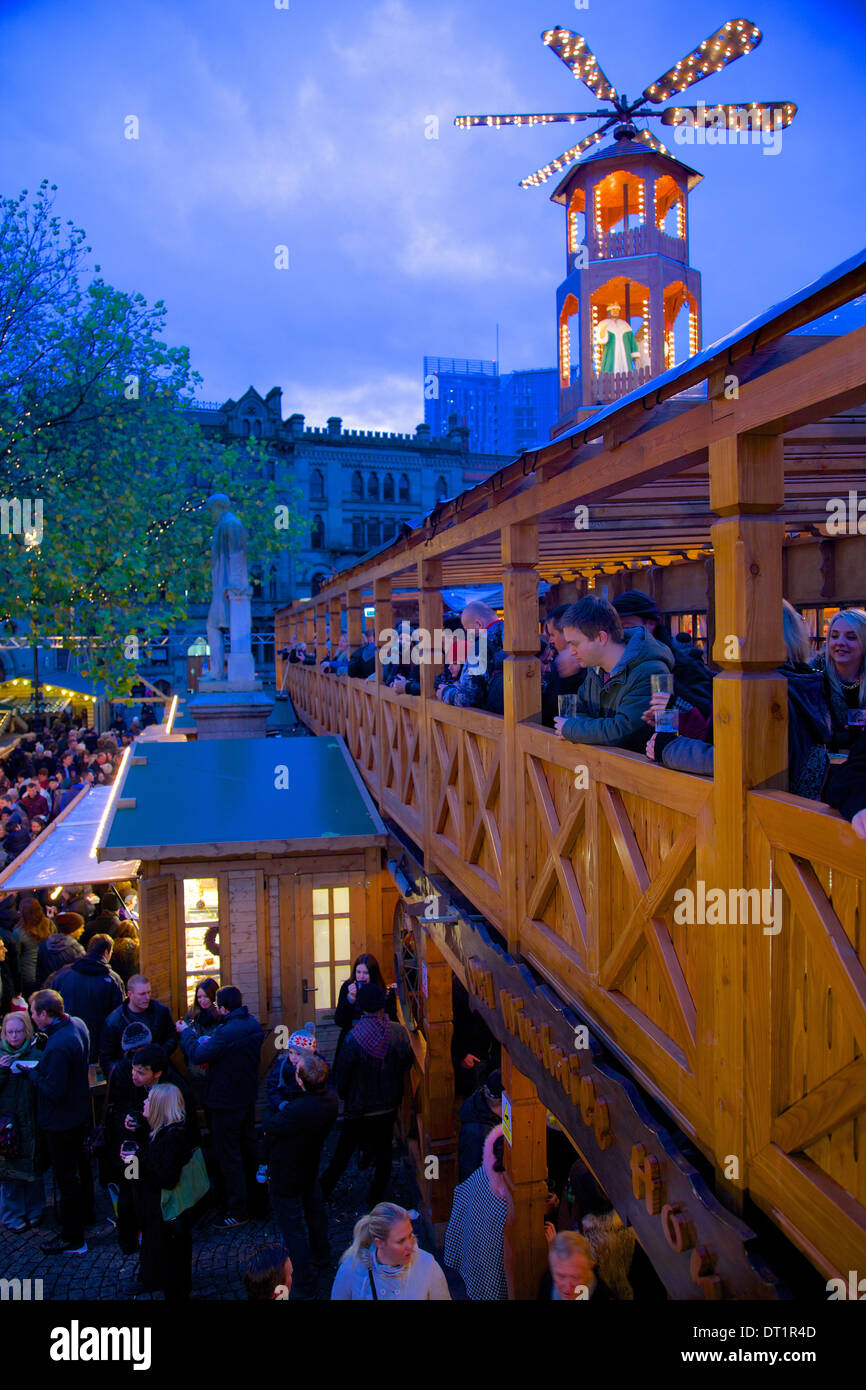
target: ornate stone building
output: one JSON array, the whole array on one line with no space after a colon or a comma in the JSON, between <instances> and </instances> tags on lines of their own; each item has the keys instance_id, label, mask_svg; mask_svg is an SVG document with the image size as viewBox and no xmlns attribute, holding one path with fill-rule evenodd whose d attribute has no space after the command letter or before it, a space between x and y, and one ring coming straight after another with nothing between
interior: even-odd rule
<instances>
[{"instance_id":1,"label":"ornate stone building","mask_svg":"<svg viewBox=\"0 0 866 1390\"><path fill-rule=\"evenodd\" d=\"M280 387L273 387L264 398L251 386L238 401L230 400L221 405L204 403L189 412L206 434L226 443L254 439L268 443L275 484L285 486L287 502L292 490L300 490L306 531L299 546L286 552L259 578L257 601L271 615L275 606L316 593L324 577L395 537L402 521L420 518L442 497L451 497L508 462L506 455L469 453L468 430L452 419L445 437L432 438L429 425L419 424L413 435L344 429L340 417L331 417L324 428L306 426L304 415L296 414L282 420Z\"/></svg>"}]
</instances>

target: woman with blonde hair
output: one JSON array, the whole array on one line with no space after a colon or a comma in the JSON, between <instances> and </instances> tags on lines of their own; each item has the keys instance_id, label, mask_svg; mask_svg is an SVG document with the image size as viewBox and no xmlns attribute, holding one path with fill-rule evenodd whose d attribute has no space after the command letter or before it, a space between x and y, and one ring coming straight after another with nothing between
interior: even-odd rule
<instances>
[{"instance_id":1,"label":"woman with blonde hair","mask_svg":"<svg viewBox=\"0 0 866 1390\"><path fill-rule=\"evenodd\" d=\"M419 1249L412 1227L410 1213L397 1204L382 1202L355 1224L353 1242L343 1255L331 1293L331 1301L450 1301L450 1295L444 1273L430 1254Z\"/></svg>"},{"instance_id":2,"label":"woman with blonde hair","mask_svg":"<svg viewBox=\"0 0 866 1390\"><path fill-rule=\"evenodd\" d=\"M0 1224L17 1234L39 1224L45 1207L45 1197L43 1179L37 1168L36 1090L23 1070L13 1069L14 1063L37 1060L39 1055L35 1045L35 1031L28 1012L9 1012L4 1018L0 1030L0 1172Z\"/></svg>"},{"instance_id":3,"label":"woman with blonde hair","mask_svg":"<svg viewBox=\"0 0 866 1390\"><path fill-rule=\"evenodd\" d=\"M860 729L848 722L851 711L866 710L866 611L858 608L839 610L828 626L823 652L812 661L812 668L823 675L825 693L833 724L833 750L843 750L849 748Z\"/></svg>"},{"instance_id":4,"label":"woman with blonde hair","mask_svg":"<svg viewBox=\"0 0 866 1390\"><path fill-rule=\"evenodd\" d=\"M169 1222L163 1218L162 1193L178 1187L184 1169L194 1151L185 1125L185 1103L180 1090L172 1084L160 1083L151 1087L144 1105L142 1126L136 1131L137 1142L121 1146L121 1158L128 1163L133 1156L138 1159L138 1178L136 1196L141 1233L140 1278L143 1291L162 1290L168 1302L189 1299L191 1284L192 1248L190 1225L187 1211Z\"/></svg>"}]
</instances>

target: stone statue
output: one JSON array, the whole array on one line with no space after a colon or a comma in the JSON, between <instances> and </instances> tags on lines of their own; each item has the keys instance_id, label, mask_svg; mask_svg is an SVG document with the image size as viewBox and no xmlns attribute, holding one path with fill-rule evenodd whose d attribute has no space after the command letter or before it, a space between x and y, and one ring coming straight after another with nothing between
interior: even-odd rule
<instances>
[{"instance_id":1,"label":"stone statue","mask_svg":"<svg viewBox=\"0 0 866 1390\"><path fill-rule=\"evenodd\" d=\"M231 512L229 498L224 494L213 494L205 504L209 517L215 528L211 545L212 569L212 599L207 619L207 636L210 652L208 680L224 682L226 678L224 640L224 632L229 632L228 682L238 688L256 688L254 665L251 649L251 588L249 584L246 557L247 534L240 520Z\"/></svg>"}]
</instances>

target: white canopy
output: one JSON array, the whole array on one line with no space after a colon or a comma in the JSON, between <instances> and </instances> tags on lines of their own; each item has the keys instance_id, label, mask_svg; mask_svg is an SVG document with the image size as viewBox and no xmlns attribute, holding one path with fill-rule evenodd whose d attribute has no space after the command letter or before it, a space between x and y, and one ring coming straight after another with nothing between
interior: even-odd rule
<instances>
[{"instance_id":1,"label":"white canopy","mask_svg":"<svg viewBox=\"0 0 866 1390\"><path fill-rule=\"evenodd\" d=\"M37 888L107 882L132 878L138 874L139 860L99 863L91 851L113 786L91 786L55 821L49 824L22 854L0 874L0 895Z\"/></svg>"}]
</instances>

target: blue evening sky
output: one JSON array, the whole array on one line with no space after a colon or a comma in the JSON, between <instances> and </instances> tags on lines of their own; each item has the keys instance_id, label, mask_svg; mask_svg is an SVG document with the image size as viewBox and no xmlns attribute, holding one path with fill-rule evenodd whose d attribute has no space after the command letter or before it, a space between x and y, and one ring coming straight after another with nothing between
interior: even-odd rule
<instances>
[{"instance_id":1,"label":"blue evening sky","mask_svg":"<svg viewBox=\"0 0 866 1390\"><path fill-rule=\"evenodd\" d=\"M758 49L692 89L683 101L792 100L801 108L776 158L755 147L677 147L657 121L652 124L672 150L706 175L691 199L691 260L703 275L704 341L708 343L853 253L862 245L862 76L866 15L863 0L824 0L820 6L777 0L648 0L591 0L585 9L564 0L292 0L285 9L263 0L0 0L0 70L3 74L0 194L13 195L46 177L59 186L58 209L84 227L108 282L168 303L170 340L189 345L206 400L282 386L284 415L301 410L311 425L338 413L351 428L410 429L423 418L422 358L425 353L492 358L498 321L503 371L555 362L554 291L564 272L563 210L548 201L557 180L525 192L517 183L593 127L455 131L452 117L465 112L593 109L594 98L541 42L541 30L559 24L584 34L614 86L633 97L730 17L757 22L765 37ZM124 120L138 117L140 139L124 139ZM278 245L289 247L289 269L274 268ZM439 120L438 139L425 138L433 115Z\"/></svg>"}]
</instances>

